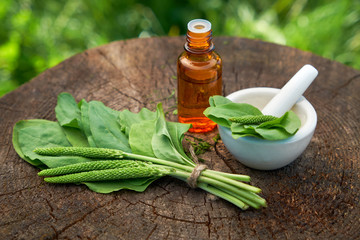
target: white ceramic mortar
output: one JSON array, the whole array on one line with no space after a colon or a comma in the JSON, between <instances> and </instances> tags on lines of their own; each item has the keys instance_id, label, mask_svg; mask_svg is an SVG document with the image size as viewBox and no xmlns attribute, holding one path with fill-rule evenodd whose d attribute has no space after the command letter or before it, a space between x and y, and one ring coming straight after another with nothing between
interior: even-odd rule
<instances>
[{"instance_id":1,"label":"white ceramic mortar","mask_svg":"<svg viewBox=\"0 0 360 240\"><path fill-rule=\"evenodd\" d=\"M293 107L291 110L295 112L301 121L301 127L295 135L287 139L275 141L266 140L253 137L242 137L235 139L232 137L230 129L222 126L218 126L221 138L226 147L229 151L238 161L247 166L255 169L264 170L271 170L280 168L289 164L302 154L308 145L314 133L317 122L317 115L315 110L311 104L302 96ZM251 88L238 91L231 94L226 98L238 103L247 103L253 105L261 110L280 90L275 88L263 88Z\"/></svg>"},{"instance_id":2,"label":"white ceramic mortar","mask_svg":"<svg viewBox=\"0 0 360 240\"><path fill-rule=\"evenodd\" d=\"M298 131L294 136L283 140L273 141L252 137L242 137L235 139L232 137L230 129L222 126L218 126L220 135L226 147L235 158L246 166L256 169L263 170L271 170L283 167L295 160L307 147L314 133L317 122L317 115L315 110L311 104L302 95L316 77L318 73L316 69L310 65L306 65L294 75L282 89L258 87L240 90L229 95L227 98L236 103L248 103L260 109L264 115L282 116L285 112L291 109L301 119L301 126Z\"/></svg>"}]
</instances>

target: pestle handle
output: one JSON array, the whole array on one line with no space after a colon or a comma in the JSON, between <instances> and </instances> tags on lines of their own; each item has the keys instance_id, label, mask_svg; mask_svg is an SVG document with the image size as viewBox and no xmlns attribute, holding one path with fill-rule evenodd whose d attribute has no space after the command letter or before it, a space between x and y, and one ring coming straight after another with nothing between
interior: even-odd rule
<instances>
[{"instance_id":1,"label":"pestle handle","mask_svg":"<svg viewBox=\"0 0 360 240\"><path fill-rule=\"evenodd\" d=\"M265 115L272 115L278 117L280 117L292 108L292 107L298 100L303 94L317 76L319 72L312 66L308 64L302 67L283 87L277 95L271 99L269 103L268 103L261 112Z\"/></svg>"}]
</instances>

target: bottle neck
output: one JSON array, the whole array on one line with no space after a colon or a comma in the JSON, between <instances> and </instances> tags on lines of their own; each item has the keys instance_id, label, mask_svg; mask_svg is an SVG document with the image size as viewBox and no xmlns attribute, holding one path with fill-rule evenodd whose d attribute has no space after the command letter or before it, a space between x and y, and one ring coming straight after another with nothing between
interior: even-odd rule
<instances>
[{"instance_id":1,"label":"bottle neck","mask_svg":"<svg viewBox=\"0 0 360 240\"><path fill-rule=\"evenodd\" d=\"M206 32L202 33L195 33L188 30L187 33L186 42L184 47L187 52L195 54L201 54L208 53L212 51L214 51L214 45L212 42L212 31L210 30Z\"/></svg>"}]
</instances>

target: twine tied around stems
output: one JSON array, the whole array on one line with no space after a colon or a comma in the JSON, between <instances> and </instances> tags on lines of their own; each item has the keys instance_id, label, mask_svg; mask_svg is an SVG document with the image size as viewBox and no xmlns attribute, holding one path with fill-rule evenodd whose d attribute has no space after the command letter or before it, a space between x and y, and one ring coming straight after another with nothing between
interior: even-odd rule
<instances>
[{"instance_id":1,"label":"twine tied around stems","mask_svg":"<svg viewBox=\"0 0 360 240\"><path fill-rule=\"evenodd\" d=\"M192 146L190 144L189 150L194 162L196 163L196 165L193 170L191 174L188 178L187 181L188 185L192 188L196 188L197 186L197 181L201 174L203 170L207 169L208 168L207 165L203 164L200 163L196 155Z\"/></svg>"}]
</instances>

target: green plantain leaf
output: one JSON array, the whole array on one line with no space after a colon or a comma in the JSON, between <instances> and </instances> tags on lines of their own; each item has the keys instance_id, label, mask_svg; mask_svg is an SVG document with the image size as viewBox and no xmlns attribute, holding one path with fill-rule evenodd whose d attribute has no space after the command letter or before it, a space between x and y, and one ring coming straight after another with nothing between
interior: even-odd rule
<instances>
[{"instance_id":1,"label":"green plantain leaf","mask_svg":"<svg viewBox=\"0 0 360 240\"><path fill-rule=\"evenodd\" d=\"M263 138L269 140L280 140L288 138L293 135L287 133L284 129L280 128L267 128L269 129L263 128L256 128L255 131Z\"/></svg>"},{"instance_id":2,"label":"green plantain leaf","mask_svg":"<svg viewBox=\"0 0 360 240\"><path fill-rule=\"evenodd\" d=\"M167 160L183 164L189 164L187 160L178 152L175 146L173 139L170 134L168 129L161 103L157 107L158 117L155 126L155 131L152 138L152 148L155 156L158 158Z\"/></svg>"},{"instance_id":3,"label":"green plantain leaf","mask_svg":"<svg viewBox=\"0 0 360 240\"><path fill-rule=\"evenodd\" d=\"M45 120L29 120L27 121L22 121L17 124L14 129L15 135L14 141L16 142L16 148L20 151L17 151L22 158L32 164L36 166L43 164L41 156L33 152L34 149L38 147L50 147L71 146L66 137L63 130L60 125L56 122Z\"/></svg>"},{"instance_id":4,"label":"green plantain leaf","mask_svg":"<svg viewBox=\"0 0 360 240\"><path fill-rule=\"evenodd\" d=\"M152 120L156 119L157 115L157 113L155 112L153 112L145 108L142 108L139 113L134 113L127 110L122 111L119 116L119 120L120 124L122 127L123 132L125 132L126 136L129 136L129 133L131 128L133 124L141 122L147 120Z\"/></svg>"},{"instance_id":5,"label":"green plantain leaf","mask_svg":"<svg viewBox=\"0 0 360 240\"><path fill-rule=\"evenodd\" d=\"M25 155L20 145L19 140L22 136L22 134L19 138L19 131L25 128L30 127L46 124L48 122L47 120L39 119L34 119L30 120L21 120L16 123L13 129L12 141L14 149L21 158L31 164L39 167L43 165L43 163L39 160L35 159L33 160L26 156Z\"/></svg>"},{"instance_id":6,"label":"green plantain leaf","mask_svg":"<svg viewBox=\"0 0 360 240\"><path fill-rule=\"evenodd\" d=\"M232 103L232 101L225 97L218 95L216 95L209 98L209 103L211 107L214 107L222 105L229 103Z\"/></svg>"},{"instance_id":7,"label":"green plantain leaf","mask_svg":"<svg viewBox=\"0 0 360 240\"><path fill-rule=\"evenodd\" d=\"M79 103L79 104L81 111L81 117L80 128L81 128L83 133L86 137L90 147L97 147L93 138L92 133L90 129L89 109L89 102L88 104L85 100L81 100Z\"/></svg>"},{"instance_id":8,"label":"green plantain leaf","mask_svg":"<svg viewBox=\"0 0 360 240\"><path fill-rule=\"evenodd\" d=\"M236 139L240 137L250 136L257 137L261 138L261 134L260 136L255 130L255 127L257 126L249 125L245 125L237 123L232 123L231 128L232 136L235 140Z\"/></svg>"},{"instance_id":9,"label":"green plantain leaf","mask_svg":"<svg viewBox=\"0 0 360 240\"><path fill-rule=\"evenodd\" d=\"M59 123L62 127L68 140L72 146L81 147L88 147L89 145L87 138L80 130L82 126L81 119L81 112L79 104L77 104L73 96L68 93L60 93L58 96L57 106L55 108L56 117Z\"/></svg>"},{"instance_id":10,"label":"green plantain leaf","mask_svg":"<svg viewBox=\"0 0 360 240\"><path fill-rule=\"evenodd\" d=\"M276 127L284 129L287 133L292 134L292 135L295 134L301 124L300 120L294 112L290 111L288 111L281 117L272 121L270 121L263 123L258 126L260 128L272 128Z\"/></svg>"},{"instance_id":11,"label":"green plantain leaf","mask_svg":"<svg viewBox=\"0 0 360 240\"><path fill-rule=\"evenodd\" d=\"M71 94L67 93L60 93L58 96L57 106L55 108L56 117L60 125L63 126L78 128L80 127L81 113L79 108L74 98Z\"/></svg>"},{"instance_id":12,"label":"green plantain leaf","mask_svg":"<svg viewBox=\"0 0 360 240\"><path fill-rule=\"evenodd\" d=\"M153 157L157 157L161 156L168 160L180 162L186 161L190 161L190 165L192 165L191 161L185 153L183 149L182 142L185 133L190 128L190 124L185 124L173 122L166 122L161 105L158 105L157 112L151 112L146 119L140 116L134 117L135 114L125 113L130 115L137 122L130 125L129 141L133 153ZM153 118L154 114L156 114L157 118ZM162 153L166 151L166 156ZM145 120L149 118L153 120ZM142 109L141 112L145 112Z\"/></svg>"},{"instance_id":13,"label":"green plantain leaf","mask_svg":"<svg viewBox=\"0 0 360 240\"><path fill-rule=\"evenodd\" d=\"M213 121L220 125L231 129L233 139L241 137L250 136L270 140L280 140L285 139L293 135L297 132L301 125L300 119L298 117L294 112L290 111L286 113L281 117L274 120L265 122L260 124L245 125L231 122L229 119L235 117L245 116L247 115L251 116L262 115L261 111L255 107L251 105L243 103L229 103L230 100L221 96L214 96L209 99L210 106L204 111L204 115Z\"/></svg>"},{"instance_id":14,"label":"green plantain leaf","mask_svg":"<svg viewBox=\"0 0 360 240\"><path fill-rule=\"evenodd\" d=\"M157 179L158 179L158 177L154 177L152 178L142 178L130 179L113 181L91 182L85 182L84 184L91 190L100 193L110 193L114 191L117 191L125 189L129 190L133 190L138 192L142 192L146 190L146 189L151 183Z\"/></svg>"},{"instance_id":15,"label":"green plantain leaf","mask_svg":"<svg viewBox=\"0 0 360 240\"><path fill-rule=\"evenodd\" d=\"M65 134L68 140L71 144L72 146L77 147L89 147L89 142L88 144L87 138L83 132L79 129L70 127L62 127Z\"/></svg>"},{"instance_id":16,"label":"green plantain leaf","mask_svg":"<svg viewBox=\"0 0 360 240\"><path fill-rule=\"evenodd\" d=\"M133 153L147 156L152 157L156 157L153 151L152 146L152 138L155 132L155 129L156 119L154 120L144 120L144 121L133 124L130 130L129 137L129 142Z\"/></svg>"},{"instance_id":17,"label":"green plantain leaf","mask_svg":"<svg viewBox=\"0 0 360 240\"><path fill-rule=\"evenodd\" d=\"M188 157L184 151L184 149L182 143L184 136L184 134L188 131L191 126L190 124L186 124L174 122L171 122L167 121L166 124L172 142L175 148L179 154L181 154L184 160L187 159L190 163L191 166L193 164L192 160Z\"/></svg>"},{"instance_id":18,"label":"green plantain leaf","mask_svg":"<svg viewBox=\"0 0 360 240\"><path fill-rule=\"evenodd\" d=\"M118 121L119 112L107 107L101 102L95 101L91 101L89 104L89 112L88 110L89 117L90 129L93 141L97 147L106 148L118 149L127 152L132 152L126 136L121 130L121 127Z\"/></svg>"},{"instance_id":19,"label":"green plantain leaf","mask_svg":"<svg viewBox=\"0 0 360 240\"><path fill-rule=\"evenodd\" d=\"M231 121L229 121L229 118L234 117L236 117L248 115L262 115L261 111L249 104L243 103L228 103L226 104L218 105L214 107L209 107L204 111L204 115L213 121L222 126L230 128L231 124Z\"/></svg>"}]
</instances>

